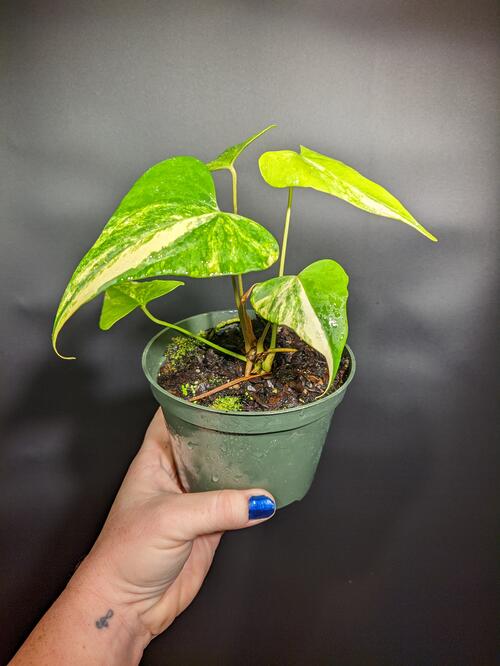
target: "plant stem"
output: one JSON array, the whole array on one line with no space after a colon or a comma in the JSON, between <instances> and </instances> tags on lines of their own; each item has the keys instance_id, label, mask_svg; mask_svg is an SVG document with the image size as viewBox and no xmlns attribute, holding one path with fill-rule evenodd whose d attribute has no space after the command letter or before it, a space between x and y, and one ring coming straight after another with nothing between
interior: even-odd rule
<instances>
[{"instance_id":1,"label":"plant stem","mask_svg":"<svg viewBox=\"0 0 500 666\"><path fill-rule=\"evenodd\" d=\"M280 258L279 275L277 276L282 277L284 274L288 237L291 216L291 212L293 196L293 187L289 187L287 206L285 220ZM278 324L273 324L271 333L270 348L275 348L276 346ZM266 358L263 364L263 369L268 372L270 372L274 358L274 354L269 354Z\"/></svg>"},{"instance_id":2,"label":"plant stem","mask_svg":"<svg viewBox=\"0 0 500 666\"><path fill-rule=\"evenodd\" d=\"M250 374L252 367L252 361L248 356L254 348L256 343L256 339L253 330L252 324L244 303L240 302L243 294L243 283L241 275L231 276L236 306L238 310L240 321L240 326L244 340L245 352L247 355L245 374ZM232 179L233 213L238 214L237 177L236 170L232 164L228 169L231 173Z\"/></svg>"},{"instance_id":3,"label":"plant stem","mask_svg":"<svg viewBox=\"0 0 500 666\"><path fill-rule=\"evenodd\" d=\"M141 306L142 311L146 314L146 316L156 324L176 330L183 334L192 338L225 354L233 357L245 362L247 361L246 357L216 344L177 325L159 319L150 313L146 306Z\"/></svg>"},{"instance_id":4,"label":"plant stem","mask_svg":"<svg viewBox=\"0 0 500 666\"><path fill-rule=\"evenodd\" d=\"M291 214L292 201L293 197L293 187L289 187L288 200L284 228L280 260L279 275L280 277L284 275L284 271L286 255L288 238L289 229Z\"/></svg>"},{"instance_id":5,"label":"plant stem","mask_svg":"<svg viewBox=\"0 0 500 666\"><path fill-rule=\"evenodd\" d=\"M269 348L269 349L262 352L261 356L278 353L295 353L299 350L295 348L281 347L277 347L273 348Z\"/></svg>"},{"instance_id":6,"label":"plant stem","mask_svg":"<svg viewBox=\"0 0 500 666\"><path fill-rule=\"evenodd\" d=\"M242 275L240 274L235 277L237 277L238 287L240 298L241 299L243 295L244 291L243 284Z\"/></svg>"},{"instance_id":7,"label":"plant stem","mask_svg":"<svg viewBox=\"0 0 500 666\"><path fill-rule=\"evenodd\" d=\"M232 186L233 206L233 210L234 214L238 214L238 208L237 185L237 173L233 165L228 168L232 177Z\"/></svg>"},{"instance_id":8,"label":"plant stem","mask_svg":"<svg viewBox=\"0 0 500 666\"><path fill-rule=\"evenodd\" d=\"M238 213L237 183L237 172L232 164L229 168L232 178L232 189L233 205L233 209L234 215ZM240 301L242 293L243 293L242 286L241 276L236 276L232 275L231 278L233 286L233 290L235 295L235 300L238 310L240 309Z\"/></svg>"},{"instance_id":9,"label":"plant stem","mask_svg":"<svg viewBox=\"0 0 500 666\"><path fill-rule=\"evenodd\" d=\"M245 352L247 355L255 346L255 337L249 316L244 305L241 300L239 287L238 286L237 276L231 276L232 280L235 302L238 310L240 326L244 340Z\"/></svg>"},{"instance_id":10,"label":"plant stem","mask_svg":"<svg viewBox=\"0 0 500 666\"><path fill-rule=\"evenodd\" d=\"M274 359L274 354L272 353L267 355L264 361L262 366L265 371L270 372ZM273 323L271 333L270 348L275 348L277 343L277 331L278 325Z\"/></svg>"},{"instance_id":11,"label":"plant stem","mask_svg":"<svg viewBox=\"0 0 500 666\"><path fill-rule=\"evenodd\" d=\"M264 345L267 334L272 323L268 322L267 322L264 328L262 333L257 342L257 354L261 354L264 350Z\"/></svg>"},{"instance_id":12,"label":"plant stem","mask_svg":"<svg viewBox=\"0 0 500 666\"><path fill-rule=\"evenodd\" d=\"M242 282L241 275L237 276L233 275L231 277L235 298L235 302L239 311L240 308L240 300L243 293ZM237 186L237 173L234 166L228 167L232 177L233 213L237 215L238 209Z\"/></svg>"},{"instance_id":13,"label":"plant stem","mask_svg":"<svg viewBox=\"0 0 500 666\"><path fill-rule=\"evenodd\" d=\"M238 310L239 311L241 307L241 297L239 289L238 281L237 280L237 276L233 275L232 274L231 279L233 290L235 303Z\"/></svg>"}]
</instances>

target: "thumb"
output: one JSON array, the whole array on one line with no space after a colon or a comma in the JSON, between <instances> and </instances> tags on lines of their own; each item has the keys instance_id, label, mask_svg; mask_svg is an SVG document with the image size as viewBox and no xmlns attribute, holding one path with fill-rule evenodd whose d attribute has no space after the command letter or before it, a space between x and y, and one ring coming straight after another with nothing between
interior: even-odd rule
<instances>
[{"instance_id":1,"label":"thumb","mask_svg":"<svg viewBox=\"0 0 500 666\"><path fill-rule=\"evenodd\" d=\"M169 518L185 540L191 540L198 536L248 527L260 523L274 515L276 508L276 504L273 498L268 492L260 489L250 490L226 490L181 494L170 496L169 501Z\"/></svg>"}]
</instances>

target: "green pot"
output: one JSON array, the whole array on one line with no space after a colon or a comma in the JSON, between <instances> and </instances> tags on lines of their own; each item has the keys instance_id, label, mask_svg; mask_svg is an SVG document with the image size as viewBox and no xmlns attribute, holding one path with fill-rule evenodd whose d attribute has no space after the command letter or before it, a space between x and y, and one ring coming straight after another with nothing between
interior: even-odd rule
<instances>
[{"instance_id":1,"label":"green pot","mask_svg":"<svg viewBox=\"0 0 500 666\"><path fill-rule=\"evenodd\" d=\"M348 379L337 391L312 403L290 409L262 412L223 412L188 402L171 394L158 385L156 379L167 343L179 333L170 329L164 329L150 340L144 351L142 361L143 369L156 399L162 408L168 427L173 437L174 455L182 485L186 491L196 492L230 488L236 489L259 488L268 490L276 498L278 509L304 497L311 485L321 454L334 411L342 401L355 372L355 359L351 350L347 347L351 360L351 367ZM214 326L220 322L238 315L232 310L207 313L187 318L177 324L196 333Z\"/></svg>"}]
</instances>

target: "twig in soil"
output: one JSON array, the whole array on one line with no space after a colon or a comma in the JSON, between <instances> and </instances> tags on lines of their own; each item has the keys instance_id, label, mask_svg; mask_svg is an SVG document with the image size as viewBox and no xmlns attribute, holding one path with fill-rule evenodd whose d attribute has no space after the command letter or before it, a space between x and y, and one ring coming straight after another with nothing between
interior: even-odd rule
<instances>
[{"instance_id":1,"label":"twig in soil","mask_svg":"<svg viewBox=\"0 0 500 666\"><path fill-rule=\"evenodd\" d=\"M250 381L254 379L265 377L272 373L263 373L261 374L255 374L245 375L232 380L210 390L195 396L189 399L189 401L194 402L203 399L221 391L225 389L236 385L244 381Z\"/></svg>"},{"instance_id":2,"label":"twig in soil","mask_svg":"<svg viewBox=\"0 0 500 666\"><path fill-rule=\"evenodd\" d=\"M316 384L320 383L324 383L324 380L319 377L316 376L316 375L309 373L304 373L304 376L312 383Z\"/></svg>"}]
</instances>

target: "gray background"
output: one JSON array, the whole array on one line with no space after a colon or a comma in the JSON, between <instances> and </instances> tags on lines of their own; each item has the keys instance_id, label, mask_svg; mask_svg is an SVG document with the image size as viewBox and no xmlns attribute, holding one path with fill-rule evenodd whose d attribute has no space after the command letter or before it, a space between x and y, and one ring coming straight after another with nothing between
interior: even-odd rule
<instances>
[{"instance_id":1,"label":"gray background","mask_svg":"<svg viewBox=\"0 0 500 666\"><path fill-rule=\"evenodd\" d=\"M350 343L357 355L360 371L335 419L315 483L308 497L260 528L226 536L204 588L191 608L146 650L144 664L493 664L494 586L495 453L493 435L494 383L493 355L497 225L497 62L495 2L425 1L298 2L224 1L144 2L6 2L3 3L2 112L1 330L2 422L0 509L2 526L0 660L5 661L58 591L93 541L154 408L139 366L140 349L156 329L136 313L107 334L97 331L98 303L83 308L61 335L61 350L78 354L78 362L66 363L52 355L49 340L52 318L68 276L134 180L150 165L173 154L192 154L206 160L273 121L280 124L240 160L240 210L280 235L287 194L269 189L259 177L255 157L266 149L292 148L301 143L345 161L391 189L441 241L436 245L402 224L372 217L325 195L303 190L295 196L288 268L295 271L317 258L335 257L350 273ZM172 294L155 311L173 320L232 302L227 279L194 283ZM217 174L221 205L229 205L228 176Z\"/></svg>"}]
</instances>

